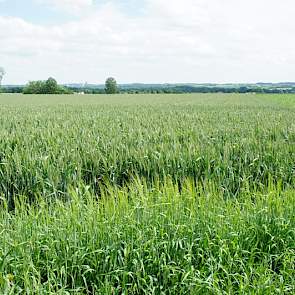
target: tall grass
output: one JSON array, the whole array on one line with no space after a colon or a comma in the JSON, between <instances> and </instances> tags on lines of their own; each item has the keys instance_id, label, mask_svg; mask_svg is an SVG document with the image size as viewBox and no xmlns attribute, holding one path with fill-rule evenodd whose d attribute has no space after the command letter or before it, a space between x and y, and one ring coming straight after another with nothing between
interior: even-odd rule
<instances>
[{"instance_id":1,"label":"tall grass","mask_svg":"<svg viewBox=\"0 0 295 295\"><path fill-rule=\"evenodd\" d=\"M41 197L36 205L31 206L24 202L17 203L14 214L2 207L0 218L1 270L1 290L7 294L204 294L294 294L295 278L294 258L295 250L295 216L295 191L283 192L274 188L267 194L244 193L237 199L226 200L211 188L205 191L195 187L193 182L186 181L181 192L173 182L167 180L150 191L145 183L138 182L127 189L120 189L112 187L105 188L99 201L82 185L71 192L72 199L67 202L56 201L49 204Z\"/></svg>"},{"instance_id":2,"label":"tall grass","mask_svg":"<svg viewBox=\"0 0 295 295\"><path fill-rule=\"evenodd\" d=\"M169 176L177 183L181 184L184 179L191 178L204 183L213 180L216 186L227 195L236 195L249 184L253 190L262 189L268 185L269 179L274 180L285 187L294 187L294 168L295 140L294 109L264 96L215 95L152 96L122 96L108 98L90 97L80 98L81 101L70 103L70 98L59 97L60 103L55 97L22 98L20 105L15 104L18 100L4 103L0 111L0 193L12 200L16 195L25 196L33 200L39 193L48 198L67 195L67 187L83 183L90 186L93 193L97 194L101 183L110 182L114 185L123 185L129 182L135 174L150 183Z\"/></svg>"},{"instance_id":3,"label":"tall grass","mask_svg":"<svg viewBox=\"0 0 295 295\"><path fill-rule=\"evenodd\" d=\"M294 96L232 95L209 95L67 96L10 96L0 95L0 294L295 294L295 192L294 188L295 154Z\"/></svg>"}]
</instances>

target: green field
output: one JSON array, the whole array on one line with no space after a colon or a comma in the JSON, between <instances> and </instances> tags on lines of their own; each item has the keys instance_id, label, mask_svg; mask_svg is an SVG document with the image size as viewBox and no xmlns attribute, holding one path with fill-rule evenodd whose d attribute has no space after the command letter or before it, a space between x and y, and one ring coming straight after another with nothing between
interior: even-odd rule
<instances>
[{"instance_id":1,"label":"green field","mask_svg":"<svg viewBox=\"0 0 295 295\"><path fill-rule=\"evenodd\" d=\"M1 94L0 102L0 294L295 294L295 95L184 94L180 95L108 95L30 96Z\"/></svg>"}]
</instances>

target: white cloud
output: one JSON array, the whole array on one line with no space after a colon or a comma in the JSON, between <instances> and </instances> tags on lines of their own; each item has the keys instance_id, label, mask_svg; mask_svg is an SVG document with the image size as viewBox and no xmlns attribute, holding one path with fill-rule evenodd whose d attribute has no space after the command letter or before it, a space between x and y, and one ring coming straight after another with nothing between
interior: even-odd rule
<instances>
[{"instance_id":1,"label":"white cloud","mask_svg":"<svg viewBox=\"0 0 295 295\"><path fill-rule=\"evenodd\" d=\"M136 16L125 15L115 4L110 2L98 7L93 6L89 11L85 12L91 5L92 1L47 1L54 5L58 2L61 8L83 7L85 10L76 21L54 26L36 25L17 18L0 17L0 64L7 68L7 81L16 82L23 82L34 79L43 79L54 75L60 82L84 81L101 83L109 75L115 75L120 82L180 82L267 81L294 80L295 74L295 43L293 36L295 25L293 18L295 7L294 1L285 0L282 4L275 0L223 0L146 0L146 4L144 14Z\"/></svg>"},{"instance_id":2,"label":"white cloud","mask_svg":"<svg viewBox=\"0 0 295 295\"><path fill-rule=\"evenodd\" d=\"M93 0L34 0L37 1L39 3L47 4L49 6L58 9L66 11L70 13L76 14L77 13L82 11L80 10L86 9L92 6L93 4Z\"/></svg>"}]
</instances>

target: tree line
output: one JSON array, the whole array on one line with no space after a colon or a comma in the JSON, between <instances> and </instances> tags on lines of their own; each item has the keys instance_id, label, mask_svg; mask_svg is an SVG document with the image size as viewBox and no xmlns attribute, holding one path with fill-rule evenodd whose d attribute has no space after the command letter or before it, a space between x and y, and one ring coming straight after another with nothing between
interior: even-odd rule
<instances>
[{"instance_id":1,"label":"tree line","mask_svg":"<svg viewBox=\"0 0 295 295\"><path fill-rule=\"evenodd\" d=\"M109 91L105 88L91 87L68 87L60 86L59 90L52 93L57 94L69 94L73 93L96 94L116 93L127 94L170 94L193 93L251 93L280 94L284 93L295 94L295 87L286 88L272 87L274 88L262 87L258 88L252 87L209 87L192 87L188 86L162 87L142 87L138 88L134 87L117 88L115 92ZM34 85L22 87L23 86L18 86L2 87L2 92L9 93L42 94L48 93L46 89L46 92L43 87L36 87L35 82Z\"/></svg>"},{"instance_id":2,"label":"tree line","mask_svg":"<svg viewBox=\"0 0 295 295\"><path fill-rule=\"evenodd\" d=\"M58 85L57 81L53 78L49 78L45 81L32 81L27 84L23 89L22 92L25 94L70 94L73 92L72 91L65 87Z\"/></svg>"},{"instance_id":3,"label":"tree line","mask_svg":"<svg viewBox=\"0 0 295 295\"><path fill-rule=\"evenodd\" d=\"M1 87L1 82L5 73L4 69L0 66L0 91L7 93L40 94L71 94L75 93L96 94L114 94L118 93L141 94L147 93L154 94L159 93L157 94L165 93L169 94L194 93L295 93L295 84L288 85L284 87L280 85L260 85L258 84L237 86L235 85L230 86L214 85L167 85L147 85L143 84L139 85L134 84L128 85L123 85L120 89L115 78L111 77L106 80L104 88L100 87L81 86L69 87L59 85L55 79L51 77L44 81L30 81L26 86L17 86Z\"/></svg>"},{"instance_id":4,"label":"tree line","mask_svg":"<svg viewBox=\"0 0 295 295\"><path fill-rule=\"evenodd\" d=\"M72 94L76 92L92 93L86 89L82 88L73 88L59 85L54 78L51 77L44 81L38 80L40 81L30 81L26 86L4 87L2 88L2 92L9 93L37 94ZM105 88L99 93L114 94L119 93L119 89L116 80L111 77L106 80L105 84ZM0 83L2 78L0 75L1 78Z\"/></svg>"}]
</instances>

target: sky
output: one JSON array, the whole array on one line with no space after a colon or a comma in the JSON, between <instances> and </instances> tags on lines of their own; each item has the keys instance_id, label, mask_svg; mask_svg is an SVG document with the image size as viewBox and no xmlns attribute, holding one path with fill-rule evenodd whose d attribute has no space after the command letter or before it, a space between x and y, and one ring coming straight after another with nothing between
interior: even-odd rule
<instances>
[{"instance_id":1,"label":"sky","mask_svg":"<svg viewBox=\"0 0 295 295\"><path fill-rule=\"evenodd\" d=\"M119 83L141 82L146 83L235 83L295 81L295 0L289 0L114 0L0 0L0 65L6 69L3 84L23 84L33 80L44 80L51 76L55 78L61 83L103 83L107 77L114 76Z\"/></svg>"}]
</instances>

